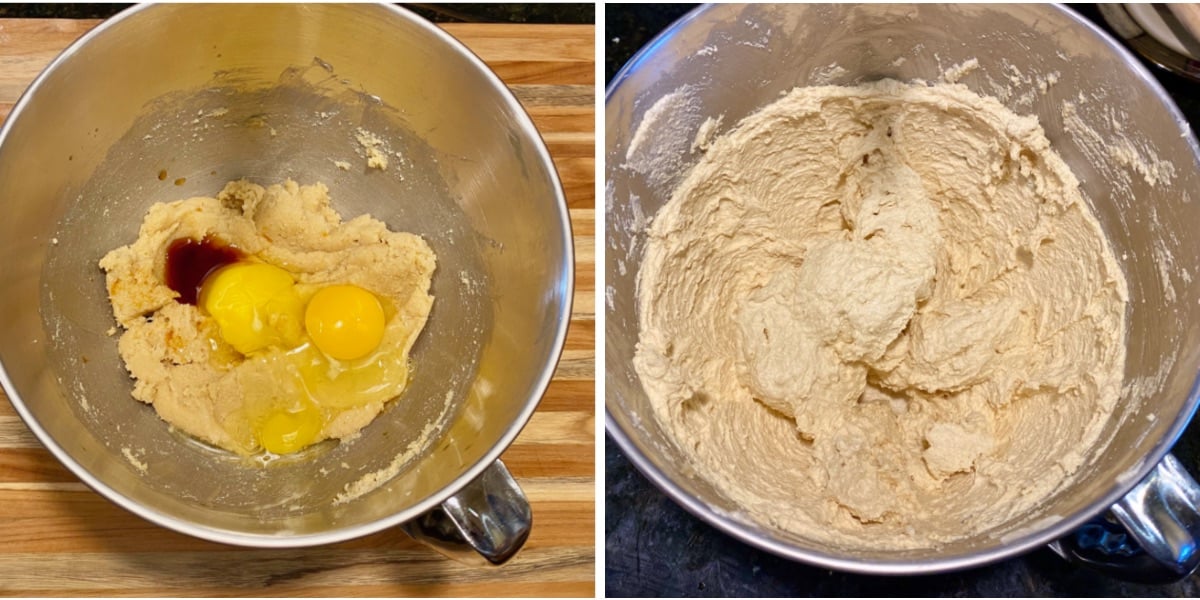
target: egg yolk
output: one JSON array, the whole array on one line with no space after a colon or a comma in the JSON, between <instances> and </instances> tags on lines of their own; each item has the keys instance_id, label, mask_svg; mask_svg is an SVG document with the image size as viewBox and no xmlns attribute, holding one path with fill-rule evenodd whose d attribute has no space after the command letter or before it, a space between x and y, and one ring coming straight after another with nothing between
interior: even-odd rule
<instances>
[{"instance_id":1,"label":"egg yolk","mask_svg":"<svg viewBox=\"0 0 1200 600\"><path fill-rule=\"evenodd\" d=\"M395 397L407 385L408 365L401 350L378 351L386 329L386 315L381 299L362 287L346 284L324 286L309 294L312 287L298 286L289 271L266 263L243 261L218 268L203 279L197 304L217 322L220 337L245 357L236 377L244 394L242 405L222 425L249 453L260 449L276 455L292 454L316 442L326 424L345 412Z\"/></svg>"},{"instance_id":2,"label":"egg yolk","mask_svg":"<svg viewBox=\"0 0 1200 600\"><path fill-rule=\"evenodd\" d=\"M366 358L352 362L333 360L309 342L292 349L271 348L247 358L236 376L244 395L241 407L222 425L249 453L261 449L279 455L295 452L314 443L325 425L347 411L356 410L373 403L383 403L400 394L407 385L408 367L405 354L397 349L377 352Z\"/></svg>"},{"instance_id":3,"label":"egg yolk","mask_svg":"<svg viewBox=\"0 0 1200 600\"><path fill-rule=\"evenodd\" d=\"M295 452L313 443L323 424L323 420L319 410L309 402L302 402L299 410L277 410L268 414L256 428L255 433L260 446L266 451L279 455Z\"/></svg>"},{"instance_id":4,"label":"egg yolk","mask_svg":"<svg viewBox=\"0 0 1200 600\"><path fill-rule=\"evenodd\" d=\"M198 299L201 307L211 315L218 324L221 337L243 355L248 355L270 347L294 347L302 342L303 304L294 287L294 280L287 271L269 264L241 262L222 267L205 278Z\"/></svg>"},{"instance_id":5,"label":"egg yolk","mask_svg":"<svg viewBox=\"0 0 1200 600\"><path fill-rule=\"evenodd\" d=\"M323 288L316 292L308 303L304 316L305 327L314 344L324 353L337 360L354 360L366 356L378 347L383 337L385 324L384 310L378 298L369 291L354 285L331 285Z\"/></svg>"}]
</instances>

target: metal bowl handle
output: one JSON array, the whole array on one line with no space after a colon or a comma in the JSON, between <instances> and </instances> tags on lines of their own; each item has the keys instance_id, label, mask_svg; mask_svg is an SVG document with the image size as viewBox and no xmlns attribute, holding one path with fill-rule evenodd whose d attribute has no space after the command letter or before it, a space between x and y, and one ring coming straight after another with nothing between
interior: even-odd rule
<instances>
[{"instance_id":1,"label":"metal bowl handle","mask_svg":"<svg viewBox=\"0 0 1200 600\"><path fill-rule=\"evenodd\" d=\"M412 537L451 558L467 564L500 565L512 558L527 540L532 524L532 512L526 496L502 462L498 459L478 477L436 508L403 524L402 529Z\"/></svg>"},{"instance_id":2,"label":"metal bowl handle","mask_svg":"<svg viewBox=\"0 0 1200 600\"><path fill-rule=\"evenodd\" d=\"M1200 563L1200 487L1173 455L1168 454L1151 472L1104 515L1095 519L1071 534L1050 544L1051 549L1070 562L1094 568L1125 580L1143 583L1172 583L1188 577Z\"/></svg>"}]
</instances>

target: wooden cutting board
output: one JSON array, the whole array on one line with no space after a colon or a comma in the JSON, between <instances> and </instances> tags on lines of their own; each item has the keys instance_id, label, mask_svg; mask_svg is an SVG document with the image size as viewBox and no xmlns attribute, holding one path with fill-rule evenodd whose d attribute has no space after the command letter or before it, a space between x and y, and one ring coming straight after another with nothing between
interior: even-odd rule
<instances>
[{"instance_id":1,"label":"wooden cutting board","mask_svg":"<svg viewBox=\"0 0 1200 600\"><path fill-rule=\"evenodd\" d=\"M468 567L441 557L395 529L343 543L309 549L269 550L232 547L198 540L157 526L122 509L86 487L45 450L23 424L2 392L0 403L0 595L275 596L591 596L595 594L594 269L594 26L447 24L443 28L467 45L497 72L527 109L546 141L565 188L574 234L577 265L574 306L566 347L551 386L528 426L502 457L531 500L536 525L519 556L500 568ZM99 21L0 19L0 118L5 116L32 79L64 48Z\"/></svg>"}]
</instances>

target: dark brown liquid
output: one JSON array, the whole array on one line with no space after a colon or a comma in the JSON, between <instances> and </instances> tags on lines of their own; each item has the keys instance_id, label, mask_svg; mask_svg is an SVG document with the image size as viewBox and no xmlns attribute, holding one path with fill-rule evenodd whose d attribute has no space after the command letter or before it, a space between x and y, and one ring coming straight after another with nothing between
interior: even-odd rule
<instances>
[{"instance_id":1,"label":"dark brown liquid","mask_svg":"<svg viewBox=\"0 0 1200 600\"><path fill-rule=\"evenodd\" d=\"M180 295L177 301L195 305L202 282L207 275L218 268L241 260L244 255L240 250L220 240L207 236L201 240L189 238L181 238L172 242L167 251L165 270L165 283Z\"/></svg>"}]
</instances>

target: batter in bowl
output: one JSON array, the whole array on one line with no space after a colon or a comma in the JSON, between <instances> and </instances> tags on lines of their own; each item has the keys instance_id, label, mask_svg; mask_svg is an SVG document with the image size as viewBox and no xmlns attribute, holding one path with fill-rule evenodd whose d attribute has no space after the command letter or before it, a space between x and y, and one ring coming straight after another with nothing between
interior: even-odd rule
<instances>
[{"instance_id":1,"label":"batter in bowl","mask_svg":"<svg viewBox=\"0 0 1200 600\"><path fill-rule=\"evenodd\" d=\"M992 98L978 96L962 85L881 81L859 86L797 88L717 138L652 221L639 279L640 338L634 363L659 420L699 473L758 521L841 548L900 549L929 547L976 534L1034 507L1070 480L1093 448L1120 395L1124 364L1125 278L1072 173L1053 150L1036 118L1018 116Z\"/></svg>"},{"instance_id":2,"label":"batter in bowl","mask_svg":"<svg viewBox=\"0 0 1200 600\"><path fill-rule=\"evenodd\" d=\"M437 258L427 243L415 234L390 231L385 223L365 214L345 222L333 208L324 184L300 185L290 180L266 187L242 180L228 183L215 197L199 197L151 206L134 243L112 250L100 262L115 317L123 330L117 347L134 381L133 397L153 405L158 415L174 427L202 441L242 455L288 455L328 438L351 439L408 386L410 351L430 315L434 299L429 293ZM196 270L195 282L174 282L172 261L203 262L201 257L224 252L239 255L223 266ZM174 258L180 249L195 248L189 258Z\"/></svg>"}]
</instances>

